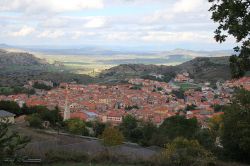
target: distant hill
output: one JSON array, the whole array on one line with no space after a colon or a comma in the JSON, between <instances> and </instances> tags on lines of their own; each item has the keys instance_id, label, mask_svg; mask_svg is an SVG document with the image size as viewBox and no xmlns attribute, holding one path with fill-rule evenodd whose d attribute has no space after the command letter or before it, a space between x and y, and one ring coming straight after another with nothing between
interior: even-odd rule
<instances>
[{"instance_id":1,"label":"distant hill","mask_svg":"<svg viewBox=\"0 0 250 166\"><path fill-rule=\"evenodd\" d=\"M125 64L114 67L104 71L100 75L100 79L102 79L106 82L113 82L117 81L118 82L128 78L136 78L141 77L152 74L152 73L156 74L160 74L168 76L172 76L179 73L186 71L190 73L192 78L193 78L198 82L211 81L213 82L219 80L227 80L231 78L229 64L229 57L198 57L194 59L176 66L155 65L133 64Z\"/></svg>"},{"instance_id":2,"label":"distant hill","mask_svg":"<svg viewBox=\"0 0 250 166\"><path fill-rule=\"evenodd\" d=\"M182 71L186 71L190 73L191 77L195 79L195 81L200 82L208 81L213 82L217 81L218 80L226 80L231 79L231 76L229 62L229 58L228 56L226 57L199 57L187 62L186 62L176 67L182 70Z\"/></svg>"},{"instance_id":3,"label":"distant hill","mask_svg":"<svg viewBox=\"0 0 250 166\"><path fill-rule=\"evenodd\" d=\"M28 53L18 52L8 52L4 50L0 50L0 68L7 67L14 65L26 66L35 65L41 66L45 65L49 65L44 60L37 58L33 55Z\"/></svg>"},{"instance_id":4,"label":"distant hill","mask_svg":"<svg viewBox=\"0 0 250 166\"><path fill-rule=\"evenodd\" d=\"M28 80L41 79L46 80L50 80L56 83L65 82L75 81L79 83L88 83L93 81L93 78L89 76L85 75L73 74L66 71L53 65L48 64L45 60L41 59L38 58L33 55L28 53L14 52L8 52L4 50L0 50L0 86L21 86L25 84Z\"/></svg>"}]
</instances>

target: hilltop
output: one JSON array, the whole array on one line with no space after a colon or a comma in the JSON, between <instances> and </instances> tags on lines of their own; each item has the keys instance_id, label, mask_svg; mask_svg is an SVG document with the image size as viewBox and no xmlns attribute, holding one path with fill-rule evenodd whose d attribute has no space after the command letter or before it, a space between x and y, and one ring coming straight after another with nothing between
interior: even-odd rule
<instances>
[{"instance_id":1,"label":"hilltop","mask_svg":"<svg viewBox=\"0 0 250 166\"><path fill-rule=\"evenodd\" d=\"M105 80L106 82L111 81L109 82L121 81L127 78L132 78L143 77L152 74L158 74L166 76L173 76L178 73L186 71L190 73L191 77L192 78L199 82L209 81L213 82L217 80L227 80L231 78L229 64L229 57L225 56L226 57L198 57L191 60L175 66L155 65L133 64L124 64L108 69L104 71L100 74L100 78Z\"/></svg>"}]
</instances>

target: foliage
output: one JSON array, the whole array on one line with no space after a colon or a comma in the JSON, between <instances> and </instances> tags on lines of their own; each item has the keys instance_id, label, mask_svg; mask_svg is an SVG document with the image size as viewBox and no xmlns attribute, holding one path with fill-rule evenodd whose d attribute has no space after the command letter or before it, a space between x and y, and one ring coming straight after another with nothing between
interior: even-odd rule
<instances>
[{"instance_id":1,"label":"foliage","mask_svg":"<svg viewBox=\"0 0 250 166\"><path fill-rule=\"evenodd\" d=\"M0 94L3 95L11 95L23 93L31 95L31 94L35 94L35 93L34 89L27 89L23 87L18 86L15 86L11 87L0 87Z\"/></svg>"},{"instance_id":2,"label":"foliage","mask_svg":"<svg viewBox=\"0 0 250 166\"><path fill-rule=\"evenodd\" d=\"M242 42L241 50L239 47L234 48L236 52L240 52L239 55L235 55L231 56L230 61L231 72L233 77L240 77L244 75L246 71L250 70L250 40L249 36L250 26L249 21L250 23L250 4L249 0L232 0L228 1L222 0L207 0L212 3L212 7L208 10L212 12L212 18L214 21L220 23L218 27L215 31L215 38L217 42L224 42L228 36L224 33L226 32L236 38L237 43Z\"/></svg>"},{"instance_id":3,"label":"foliage","mask_svg":"<svg viewBox=\"0 0 250 166\"><path fill-rule=\"evenodd\" d=\"M199 130L195 135L195 139L205 148L211 150L211 151L215 149L215 146L216 138L213 133L210 129L204 128L206 129L199 129Z\"/></svg>"},{"instance_id":4,"label":"foliage","mask_svg":"<svg viewBox=\"0 0 250 166\"><path fill-rule=\"evenodd\" d=\"M152 122L148 121L149 122L144 122L140 125L142 126L141 128L142 134L143 136L141 140L137 141L138 142L142 145L144 146L148 146L151 145L151 140L153 136L156 132L157 130L157 126L155 126Z\"/></svg>"},{"instance_id":5,"label":"foliage","mask_svg":"<svg viewBox=\"0 0 250 166\"><path fill-rule=\"evenodd\" d=\"M184 92L181 88L180 90L175 90L171 92L179 99L184 99L185 97Z\"/></svg>"},{"instance_id":6,"label":"foliage","mask_svg":"<svg viewBox=\"0 0 250 166\"><path fill-rule=\"evenodd\" d=\"M104 145L109 146L114 146L122 144L124 139L123 140L123 136L122 134L117 128L111 127L107 127L103 132L102 137Z\"/></svg>"},{"instance_id":7,"label":"foliage","mask_svg":"<svg viewBox=\"0 0 250 166\"><path fill-rule=\"evenodd\" d=\"M208 125L211 132L214 138L215 137L219 137L221 133L222 126L222 122L223 116L221 115L218 115L214 116L210 119L209 120Z\"/></svg>"},{"instance_id":8,"label":"foliage","mask_svg":"<svg viewBox=\"0 0 250 166\"><path fill-rule=\"evenodd\" d=\"M39 114L37 113L35 113L31 115L26 118L26 121L28 121L30 127L37 128L42 128L42 120Z\"/></svg>"},{"instance_id":9,"label":"foliage","mask_svg":"<svg viewBox=\"0 0 250 166\"><path fill-rule=\"evenodd\" d=\"M215 159L211 153L203 148L196 140L190 140L183 138L179 137L175 139L170 143L169 143L165 146L165 150L161 154L156 157L155 162L156 165L180 166L202 166L215 165Z\"/></svg>"},{"instance_id":10,"label":"foliage","mask_svg":"<svg viewBox=\"0 0 250 166\"><path fill-rule=\"evenodd\" d=\"M21 109L17 103L13 101L2 101L4 100L0 101L0 109L10 112L17 115L21 115L22 113Z\"/></svg>"},{"instance_id":11,"label":"foliage","mask_svg":"<svg viewBox=\"0 0 250 166\"><path fill-rule=\"evenodd\" d=\"M26 120L29 122L30 126L36 128L40 128L42 127L42 123L43 121L47 121L50 122L50 125L55 126L58 124L61 124L63 120L62 116L61 116L59 108L57 106L54 110L50 110L43 106L41 106L27 107L25 104L22 110L23 110L23 114L29 115Z\"/></svg>"},{"instance_id":12,"label":"foliage","mask_svg":"<svg viewBox=\"0 0 250 166\"><path fill-rule=\"evenodd\" d=\"M143 85L132 85L134 86L130 87L130 89L135 90L141 90L142 86Z\"/></svg>"},{"instance_id":13,"label":"foliage","mask_svg":"<svg viewBox=\"0 0 250 166\"><path fill-rule=\"evenodd\" d=\"M97 121L95 122L94 122L93 126L94 136L97 137L101 136L106 126L107 125L98 121Z\"/></svg>"},{"instance_id":14,"label":"foliage","mask_svg":"<svg viewBox=\"0 0 250 166\"><path fill-rule=\"evenodd\" d=\"M134 109L138 109L140 108L136 105L132 105L134 106L127 106L126 105L125 110L131 111L130 110Z\"/></svg>"},{"instance_id":15,"label":"foliage","mask_svg":"<svg viewBox=\"0 0 250 166\"><path fill-rule=\"evenodd\" d=\"M9 131L9 125L6 123L0 123L0 166L1 164L5 158L9 158L7 157L13 158L17 157L17 156L16 152L21 149L25 147L30 140L28 137L21 137L18 133Z\"/></svg>"},{"instance_id":16,"label":"foliage","mask_svg":"<svg viewBox=\"0 0 250 166\"><path fill-rule=\"evenodd\" d=\"M50 123L50 124L55 126L57 123L61 123L63 120L62 116L60 114L59 108L57 107L53 110L45 110L41 112L39 112L40 115L42 120L47 121L51 122Z\"/></svg>"},{"instance_id":17,"label":"foliage","mask_svg":"<svg viewBox=\"0 0 250 166\"><path fill-rule=\"evenodd\" d=\"M186 111L195 110L197 106L193 104L191 105L187 105L186 110Z\"/></svg>"},{"instance_id":18,"label":"foliage","mask_svg":"<svg viewBox=\"0 0 250 166\"><path fill-rule=\"evenodd\" d=\"M47 85L41 83L35 82L33 86L33 88L37 89L50 90L53 88L51 86L47 86Z\"/></svg>"},{"instance_id":19,"label":"foliage","mask_svg":"<svg viewBox=\"0 0 250 166\"><path fill-rule=\"evenodd\" d=\"M224 148L225 152L225 154L228 154L230 158L250 163L250 92L243 89L240 89L234 97L234 99L232 103L224 109L225 114L222 120L222 125L223 125L221 133L222 133L221 140L222 138L222 144Z\"/></svg>"},{"instance_id":20,"label":"foliage","mask_svg":"<svg viewBox=\"0 0 250 166\"><path fill-rule=\"evenodd\" d=\"M47 107L43 106L40 105L36 106L27 107L27 105L25 103L22 108L22 113L26 115L27 115L35 113L41 113L45 111L49 111Z\"/></svg>"},{"instance_id":21,"label":"foliage","mask_svg":"<svg viewBox=\"0 0 250 166\"><path fill-rule=\"evenodd\" d=\"M70 119L66 121L65 120L66 130L67 130L71 133L74 134L85 135L85 136L89 135L89 132L87 128L86 127L85 122L79 119Z\"/></svg>"},{"instance_id":22,"label":"foliage","mask_svg":"<svg viewBox=\"0 0 250 166\"><path fill-rule=\"evenodd\" d=\"M137 124L137 120L134 116L130 115L128 115L124 117L123 118L122 122L119 127L123 134L126 139L130 140L132 138L133 140L133 136L131 136L131 133L134 132L132 131L136 129L138 125Z\"/></svg>"},{"instance_id":23,"label":"foliage","mask_svg":"<svg viewBox=\"0 0 250 166\"><path fill-rule=\"evenodd\" d=\"M219 112L223 111L223 107L225 106L216 104L214 105L213 106L215 112Z\"/></svg>"},{"instance_id":24,"label":"foliage","mask_svg":"<svg viewBox=\"0 0 250 166\"><path fill-rule=\"evenodd\" d=\"M173 116L166 119L164 121L160 126L157 132L153 137L152 140L153 144L157 145L162 146L168 142L169 142L176 138L177 137L182 137L187 138L189 139L194 138L195 134L198 130L199 128L198 123L196 119L187 119L183 116L175 115L177 116Z\"/></svg>"}]
</instances>

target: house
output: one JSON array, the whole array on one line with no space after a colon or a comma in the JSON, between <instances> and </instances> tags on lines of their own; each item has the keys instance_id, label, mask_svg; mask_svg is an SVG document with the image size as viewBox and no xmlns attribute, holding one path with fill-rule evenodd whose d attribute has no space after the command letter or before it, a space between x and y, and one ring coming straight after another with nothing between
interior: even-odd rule
<instances>
[{"instance_id":1,"label":"house","mask_svg":"<svg viewBox=\"0 0 250 166\"><path fill-rule=\"evenodd\" d=\"M14 120L15 114L13 114L9 112L2 110L0 110L0 122L5 123L9 123L14 124L15 122L15 118Z\"/></svg>"}]
</instances>

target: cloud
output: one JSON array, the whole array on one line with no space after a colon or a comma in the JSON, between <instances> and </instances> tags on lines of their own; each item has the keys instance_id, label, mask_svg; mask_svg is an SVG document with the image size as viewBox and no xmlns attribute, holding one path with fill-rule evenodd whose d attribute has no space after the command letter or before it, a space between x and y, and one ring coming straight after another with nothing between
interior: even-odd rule
<instances>
[{"instance_id":1,"label":"cloud","mask_svg":"<svg viewBox=\"0 0 250 166\"><path fill-rule=\"evenodd\" d=\"M38 36L38 38L50 38L54 39L64 36L65 33L63 31L59 30L48 30L41 32Z\"/></svg>"},{"instance_id":2,"label":"cloud","mask_svg":"<svg viewBox=\"0 0 250 166\"><path fill-rule=\"evenodd\" d=\"M99 17L95 18L92 18L88 21L85 23L84 27L87 28L100 28L104 26L106 22L106 19L102 17L103 18L97 18Z\"/></svg>"},{"instance_id":3,"label":"cloud","mask_svg":"<svg viewBox=\"0 0 250 166\"><path fill-rule=\"evenodd\" d=\"M175 3L174 4L172 10L173 8L173 12L177 13L192 12L200 11L200 9L202 9L205 4L206 6L206 3L204 3L204 0L180 0Z\"/></svg>"},{"instance_id":4,"label":"cloud","mask_svg":"<svg viewBox=\"0 0 250 166\"><path fill-rule=\"evenodd\" d=\"M27 26L23 26L21 29L15 32L11 32L10 35L11 36L19 37L23 37L29 35L35 31L36 30L32 27Z\"/></svg>"},{"instance_id":5,"label":"cloud","mask_svg":"<svg viewBox=\"0 0 250 166\"><path fill-rule=\"evenodd\" d=\"M0 11L19 12L24 13L28 13L45 14L46 12L51 13L59 13L63 12L80 11L86 9L96 9L103 8L103 1L101 0L1 0L0 3Z\"/></svg>"},{"instance_id":6,"label":"cloud","mask_svg":"<svg viewBox=\"0 0 250 166\"><path fill-rule=\"evenodd\" d=\"M189 22L209 20L209 13L208 11L209 7L209 3L205 0L177 0L172 3L167 5L164 9L161 9L156 11L152 14L145 17L144 17L143 21L147 23L159 22L166 21L181 22L181 21L185 22Z\"/></svg>"}]
</instances>

